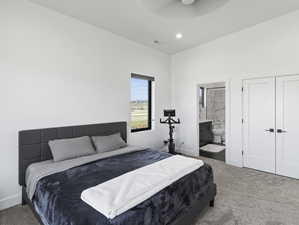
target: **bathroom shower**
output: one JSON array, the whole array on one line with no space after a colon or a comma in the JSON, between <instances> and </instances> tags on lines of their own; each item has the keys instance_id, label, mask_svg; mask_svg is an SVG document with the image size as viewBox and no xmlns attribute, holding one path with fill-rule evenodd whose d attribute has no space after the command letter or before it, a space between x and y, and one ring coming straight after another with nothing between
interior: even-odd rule
<instances>
[{"instance_id":1,"label":"bathroom shower","mask_svg":"<svg viewBox=\"0 0 299 225\"><path fill-rule=\"evenodd\" d=\"M202 84L198 86L199 121L199 151L200 155L220 160L225 161L225 89L225 82Z\"/></svg>"}]
</instances>

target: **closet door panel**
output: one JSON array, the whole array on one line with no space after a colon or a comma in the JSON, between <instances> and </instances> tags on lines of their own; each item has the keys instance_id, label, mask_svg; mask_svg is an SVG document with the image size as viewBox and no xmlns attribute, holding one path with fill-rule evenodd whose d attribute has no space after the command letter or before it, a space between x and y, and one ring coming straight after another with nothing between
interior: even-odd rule
<instances>
[{"instance_id":1,"label":"closet door panel","mask_svg":"<svg viewBox=\"0 0 299 225\"><path fill-rule=\"evenodd\" d=\"M275 78L265 78L263 79L257 79L245 80L243 83L243 117L244 121L243 128L243 148L244 154L243 158L244 162L244 167L246 167L268 172L275 173L275 101Z\"/></svg>"},{"instance_id":2,"label":"closet door panel","mask_svg":"<svg viewBox=\"0 0 299 225\"><path fill-rule=\"evenodd\" d=\"M277 163L277 174L291 177L299 179L299 147L298 143L299 139L299 75L295 76L285 76L276 78L276 88L277 90L276 95L277 133L277 157L276 155Z\"/></svg>"}]
</instances>

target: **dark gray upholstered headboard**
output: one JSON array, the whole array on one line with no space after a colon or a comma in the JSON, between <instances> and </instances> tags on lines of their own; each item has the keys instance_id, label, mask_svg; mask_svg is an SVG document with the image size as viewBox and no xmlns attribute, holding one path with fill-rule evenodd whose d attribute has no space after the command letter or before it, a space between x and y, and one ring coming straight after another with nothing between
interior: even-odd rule
<instances>
[{"instance_id":1,"label":"dark gray upholstered headboard","mask_svg":"<svg viewBox=\"0 0 299 225\"><path fill-rule=\"evenodd\" d=\"M52 155L48 143L49 140L58 139L71 138L83 136L94 136L109 135L115 133L120 132L123 139L127 141L127 122L116 122L114 123L110 123L96 124L64 127L50 128L31 130L20 131L19 134L19 184L25 187L25 173L28 166L33 163L47 160L52 159Z\"/></svg>"}]
</instances>

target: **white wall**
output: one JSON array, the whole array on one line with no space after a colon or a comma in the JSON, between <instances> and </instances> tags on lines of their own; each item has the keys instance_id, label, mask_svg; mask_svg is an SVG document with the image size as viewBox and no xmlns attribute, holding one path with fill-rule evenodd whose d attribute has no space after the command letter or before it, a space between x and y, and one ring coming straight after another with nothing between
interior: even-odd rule
<instances>
[{"instance_id":1,"label":"white wall","mask_svg":"<svg viewBox=\"0 0 299 225\"><path fill-rule=\"evenodd\" d=\"M0 0L0 155L0 210L20 202L20 189L18 185L18 149L17 131L26 129L79 124L129 120L130 107L129 103L130 91L130 72L156 76L156 106L155 116L158 120L163 109L169 106L171 92L173 105L182 121L181 125L177 126L177 138L185 143L183 147L189 154L196 155L198 151L196 90L197 84L226 81L231 87L230 97L231 113L231 138L228 155L228 163L242 167L241 144L241 84L243 78L299 73L299 11L287 15L183 52L173 56L171 69L169 56L148 48L66 16L30 3L25 0ZM161 139L167 136L167 128L157 123L154 131L143 132L128 136L130 143L157 146L161 145ZM171 90L168 83L170 79L173 83Z\"/></svg>"},{"instance_id":2,"label":"white wall","mask_svg":"<svg viewBox=\"0 0 299 225\"><path fill-rule=\"evenodd\" d=\"M242 79L252 77L272 76L278 74L294 74L299 73L299 11L281 17L230 35L206 44L177 54L172 57L173 92L173 104L181 118L182 122L178 129L177 135L181 141L185 142L186 153L198 156L197 116L196 89L197 84L223 81L227 81L231 88L231 92L229 97L231 109L231 121L227 121L231 127L230 141L227 156L228 163L239 166L242 166L241 120L242 116L241 105L242 101L241 94Z\"/></svg>"},{"instance_id":3,"label":"white wall","mask_svg":"<svg viewBox=\"0 0 299 225\"><path fill-rule=\"evenodd\" d=\"M169 78L170 60L169 56L127 40L100 29L80 22L74 19L28 2L24 0L0 0L0 131L0 210L20 202L20 189L18 185L18 131L26 129L118 121L128 121L130 112L130 72L156 76L156 106L155 117L159 118L162 110L170 105L170 91ZM128 136L130 143L154 146L160 146L163 138L167 136L167 128L157 123L154 131L143 132Z\"/></svg>"}]
</instances>

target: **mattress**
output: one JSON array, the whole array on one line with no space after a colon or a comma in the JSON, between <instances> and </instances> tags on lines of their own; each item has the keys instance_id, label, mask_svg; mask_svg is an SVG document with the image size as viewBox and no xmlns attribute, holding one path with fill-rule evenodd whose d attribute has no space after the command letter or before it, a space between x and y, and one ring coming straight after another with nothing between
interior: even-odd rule
<instances>
[{"instance_id":1,"label":"mattress","mask_svg":"<svg viewBox=\"0 0 299 225\"><path fill-rule=\"evenodd\" d=\"M156 162L167 158L171 156L170 154L149 149L141 151L131 152L126 154L118 155L94 161L59 172L44 177L38 181L32 200L35 209L45 225L141 225L163 225L170 224L181 214L190 208L193 202L207 194L210 188L214 185L212 168L207 164L180 179L140 204L118 216L112 219L108 219L103 215L82 201L80 197L83 190L97 185L126 173Z\"/></svg>"}]
</instances>

